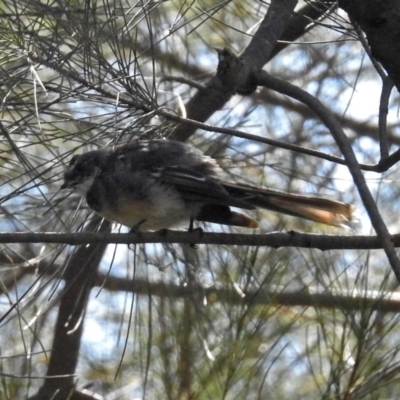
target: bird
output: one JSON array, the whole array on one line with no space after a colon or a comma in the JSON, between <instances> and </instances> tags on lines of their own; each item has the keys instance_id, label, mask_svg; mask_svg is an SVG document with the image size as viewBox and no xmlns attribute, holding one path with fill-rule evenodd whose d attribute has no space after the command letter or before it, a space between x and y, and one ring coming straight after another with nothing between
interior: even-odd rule
<instances>
[{"instance_id":1,"label":"bird","mask_svg":"<svg viewBox=\"0 0 400 400\"><path fill-rule=\"evenodd\" d=\"M222 170L214 159L204 154L192 145L168 139L154 139L152 140L132 141L123 145L110 146L80 154L73 155L64 173L64 181L60 189L70 189L84 197L89 207L110 222L117 222L137 232L167 230L186 223L192 231L194 221L204 222L255 229L259 227L259 222L246 214L231 209L231 207L247 210L253 210L260 208L310 220L331 226L340 227L352 221L355 207L350 204L330 199L284 192L223 180Z\"/></svg>"}]
</instances>

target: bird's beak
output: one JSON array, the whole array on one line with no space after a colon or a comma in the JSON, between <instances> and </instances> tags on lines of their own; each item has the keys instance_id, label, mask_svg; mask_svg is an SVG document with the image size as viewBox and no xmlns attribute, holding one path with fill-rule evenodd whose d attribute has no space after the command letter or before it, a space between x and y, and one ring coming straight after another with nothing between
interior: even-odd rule
<instances>
[{"instance_id":1,"label":"bird's beak","mask_svg":"<svg viewBox=\"0 0 400 400\"><path fill-rule=\"evenodd\" d=\"M65 182L61 185L60 190L67 189L68 188L68 184Z\"/></svg>"}]
</instances>

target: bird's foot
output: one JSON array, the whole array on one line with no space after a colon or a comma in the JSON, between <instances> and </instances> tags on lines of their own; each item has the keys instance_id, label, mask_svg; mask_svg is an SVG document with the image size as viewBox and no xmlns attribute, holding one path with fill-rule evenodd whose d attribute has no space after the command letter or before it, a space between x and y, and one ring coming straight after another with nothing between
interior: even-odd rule
<instances>
[{"instance_id":1,"label":"bird's foot","mask_svg":"<svg viewBox=\"0 0 400 400\"><path fill-rule=\"evenodd\" d=\"M133 233L139 235L141 234L140 226L147 220L144 219L140 221L136 224L130 229L129 233ZM131 248L131 244L128 244L128 249L130 250Z\"/></svg>"},{"instance_id":2,"label":"bird's foot","mask_svg":"<svg viewBox=\"0 0 400 400\"><path fill-rule=\"evenodd\" d=\"M203 229L201 227L193 228L193 224L192 221L188 231L192 233L198 232L197 233L199 234L200 238L203 233ZM197 250L199 248L199 244L194 243L190 243L189 246L194 249Z\"/></svg>"}]
</instances>

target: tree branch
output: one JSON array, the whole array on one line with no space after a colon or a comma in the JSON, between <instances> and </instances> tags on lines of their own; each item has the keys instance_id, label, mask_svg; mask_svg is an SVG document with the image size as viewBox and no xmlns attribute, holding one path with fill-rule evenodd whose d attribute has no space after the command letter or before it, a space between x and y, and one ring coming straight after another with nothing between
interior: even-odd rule
<instances>
[{"instance_id":1,"label":"tree branch","mask_svg":"<svg viewBox=\"0 0 400 400\"><path fill-rule=\"evenodd\" d=\"M275 232L264 234L237 234L188 232L171 230L166 233L162 232L148 233L31 233L0 233L0 243L57 243L74 245L108 243L119 244L162 243L172 243L229 245L250 246L266 246L275 248L286 247L317 248L323 251L336 249L359 250L382 249L381 237L360 235L354 236L332 235L326 235L303 233L293 231L283 232ZM393 246L400 247L400 234L390 236L390 240Z\"/></svg>"},{"instance_id":2,"label":"tree branch","mask_svg":"<svg viewBox=\"0 0 400 400\"><path fill-rule=\"evenodd\" d=\"M382 64L386 71L393 81L399 91L400 89L400 68L398 60L398 54L400 54L400 27L399 23L400 13L400 3L396 0L339 0L339 6L348 13L349 17L357 23L365 33L373 56Z\"/></svg>"},{"instance_id":3,"label":"tree branch","mask_svg":"<svg viewBox=\"0 0 400 400\"><path fill-rule=\"evenodd\" d=\"M176 298L204 298L212 302L220 302L231 305L256 304L264 304L282 306L298 306L322 308L336 308L349 311L359 311L367 309L384 312L400 312L400 296L396 292L362 291L358 292L353 290L348 294L342 291L338 293L328 292L321 293L314 289L290 291L272 290L255 289L251 290L241 289L241 295L235 289L215 286L207 287L197 284L189 286L160 282L150 282L145 279L128 280L124 278L112 277L100 274L97 281L99 286L110 291L121 291L134 293L140 295L164 297L169 299Z\"/></svg>"},{"instance_id":4,"label":"tree branch","mask_svg":"<svg viewBox=\"0 0 400 400\"><path fill-rule=\"evenodd\" d=\"M315 27L319 23L316 21L323 19L333 11L333 9L337 7L335 1L329 0L323 0L316 2L316 1L308 3L292 16L286 29L277 43L269 58L270 60L277 55L277 54L291 44L291 42L296 40Z\"/></svg>"},{"instance_id":5,"label":"tree branch","mask_svg":"<svg viewBox=\"0 0 400 400\"><path fill-rule=\"evenodd\" d=\"M384 250L398 281L400 282L400 262L392 242L390 234L367 185L360 166L349 141L340 124L332 112L328 109L316 98L300 88L285 81L271 76L264 71L260 71L258 78L258 84L269 88L278 92L289 96L305 104L317 114L321 120L330 131L346 161L348 167L366 210L368 212L372 225L381 241Z\"/></svg>"},{"instance_id":6,"label":"tree branch","mask_svg":"<svg viewBox=\"0 0 400 400\"><path fill-rule=\"evenodd\" d=\"M295 6L298 0L272 0L265 17L250 43L239 59L233 56L227 62L226 58L220 58L220 62L217 75L207 84L205 90L199 90L185 106L188 118L197 121L206 121L215 111L220 110L237 90L241 87L245 87L249 85L249 80L254 71L261 69L268 60L275 47L277 41L281 36L285 29ZM180 123L169 137L176 140L185 141L195 132L195 127ZM220 67L225 65L225 69Z\"/></svg>"},{"instance_id":7,"label":"tree branch","mask_svg":"<svg viewBox=\"0 0 400 400\"><path fill-rule=\"evenodd\" d=\"M269 145L276 147L322 159L342 165L347 165L347 162L343 158L301 146L249 133L230 128L220 127L204 123L189 119L187 119L163 110L158 110L157 113L162 116L173 121L180 122L201 129L212 132L216 132L252 141ZM360 163L359 165L362 170L368 171L381 172L382 167L381 164L366 164ZM388 169L394 164L389 163L385 163L384 167Z\"/></svg>"},{"instance_id":8,"label":"tree branch","mask_svg":"<svg viewBox=\"0 0 400 400\"><path fill-rule=\"evenodd\" d=\"M266 288L248 289L239 286L239 290L216 283L211 286L204 286L195 281L192 286L182 285L160 281L150 281L145 278L135 278L131 280L98 272L93 285L111 292L123 292L146 296L152 296L169 299L177 299L188 298L192 300L204 298L213 303L218 302L234 305L253 304L270 304L280 306L299 306L321 308L338 308L349 311L360 311L367 308L375 311L386 312L400 312L400 296L398 292L373 290L358 290L351 289L350 293L345 290L327 291L322 292L316 288L310 287L294 291L287 291L280 287L269 286ZM40 269L49 274L60 267L56 264L48 265L43 264ZM37 274L37 267L26 267L26 272L30 274Z\"/></svg>"},{"instance_id":9,"label":"tree branch","mask_svg":"<svg viewBox=\"0 0 400 400\"><path fill-rule=\"evenodd\" d=\"M46 377L58 377L45 380L37 395L42 400L48 399L61 400L68 398L75 392L74 385L74 376L79 354L80 344L83 328L83 323L88 299L96 278L97 269L106 248L106 243L97 243L88 246L84 245L79 248L71 258L64 274L65 288L61 298L59 310L48 368ZM100 220L97 216L90 222L86 229L92 232L98 225ZM103 221L99 232L108 232L111 226L107 221ZM78 391L71 399L78 398Z\"/></svg>"}]
</instances>

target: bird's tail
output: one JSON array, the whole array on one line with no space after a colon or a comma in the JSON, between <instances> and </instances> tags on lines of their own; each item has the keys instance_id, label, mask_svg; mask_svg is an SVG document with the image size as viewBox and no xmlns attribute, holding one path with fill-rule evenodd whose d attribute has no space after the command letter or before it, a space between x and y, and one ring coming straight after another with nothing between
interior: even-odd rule
<instances>
[{"instance_id":1,"label":"bird's tail","mask_svg":"<svg viewBox=\"0 0 400 400\"><path fill-rule=\"evenodd\" d=\"M232 197L240 199L256 207L270 210L310 220L331 226L340 227L346 226L350 222L354 220L355 206L334 200L311 196L307 196L264 189L260 189L245 185L229 184L224 184L225 189L229 192Z\"/></svg>"}]
</instances>

